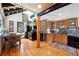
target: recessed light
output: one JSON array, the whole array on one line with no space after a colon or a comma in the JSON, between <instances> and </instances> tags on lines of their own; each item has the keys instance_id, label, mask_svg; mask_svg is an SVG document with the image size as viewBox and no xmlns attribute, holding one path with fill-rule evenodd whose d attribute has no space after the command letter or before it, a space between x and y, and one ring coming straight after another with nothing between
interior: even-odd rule
<instances>
[{"instance_id":1,"label":"recessed light","mask_svg":"<svg viewBox=\"0 0 79 59\"><path fill-rule=\"evenodd\" d=\"M63 14L58 14L60 16Z\"/></svg>"},{"instance_id":2,"label":"recessed light","mask_svg":"<svg viewBox=\"0 0 79 59\"><path fill-rule=\"evenodd\" d=\"M42 6L40 5L38 5L38 8L42 8Z\"/></svg>"}]
</instances>

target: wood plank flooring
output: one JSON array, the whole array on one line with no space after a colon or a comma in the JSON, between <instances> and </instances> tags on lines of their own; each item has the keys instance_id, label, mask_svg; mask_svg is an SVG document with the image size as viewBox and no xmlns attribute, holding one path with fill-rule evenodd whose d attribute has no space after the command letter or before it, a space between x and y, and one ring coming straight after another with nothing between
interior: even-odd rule
<instances>
[{"instance_id":1,"label":"wood plank flooring","mask_svg":"<svg viewBox=\"0 0 79 59\"><path fill-rule=\"evenodd\" d=\"M2 52L1 56L70 56L72 55L67 52L62 51L56 48L51 46L46 42L40 42L41 46L40 48L37 48L37 42L36 41L32 41L28 39L21 39L21 46L20 51L18 47L10 49L10 50L6 52L4 50L3 53Z\"/></svg>"}]
</instances>

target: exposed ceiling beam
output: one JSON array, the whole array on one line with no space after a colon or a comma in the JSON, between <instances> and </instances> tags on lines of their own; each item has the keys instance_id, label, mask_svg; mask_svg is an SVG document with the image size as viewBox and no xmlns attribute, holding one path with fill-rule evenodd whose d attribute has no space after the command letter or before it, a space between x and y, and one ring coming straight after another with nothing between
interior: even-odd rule
<instances>
[{"instance_id":1,"label":"exposed ceiling beam","mask_svg":"<svg viewBox=\"0 0 79 59\"><path fill-rule=\"evenodd\" d=\"M56 4L50 7L43 11L37 14L40 16L44 15L55 10L59 9L60 8L68 5L72 3L56 3Z\"/></svg>"},{"instance_id":2,"label":"exposed ceiling beam","mask_svg":"<svg viewBox=\"0 0 79 59\"><path fill-rule=\"evenodd\" d=\"M2 3L2 7L5 7L16 6L10 3Z\"/></svg>"},{"instance_id":3,"label":"exposed ceiling beam","mask_svg":"<svg viewBox=\"0 0 79 59\"><path fill-rule=\"evenodd\" d=\"M7 16L18 13L26 11L24 9L11 3L2 3L2 5L4 12L5 16Z\"/></svg>"}]
</instances>

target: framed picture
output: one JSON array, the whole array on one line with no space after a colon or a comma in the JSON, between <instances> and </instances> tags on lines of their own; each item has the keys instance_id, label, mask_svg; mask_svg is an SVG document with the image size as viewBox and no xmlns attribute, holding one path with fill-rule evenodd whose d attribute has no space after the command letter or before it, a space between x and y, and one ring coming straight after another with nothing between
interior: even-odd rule
<instances>
[{"instance_id":1,"label":"framed picture","mask_svg":"<svg viewBox=\"0 0 79 59\"><path fill-rule=\"evenodd\" d=\"M9 21L9 32L14 32L14 21Z\"/></svg>"},{"instance_id":2,"label":"framed picture","mask_svg":"<svg viewBox=\"0 0 79 59\"><path fill-rule=\"evenodd\" d=\"M22 20L23 22L27 22L28 20L28 15L23 13L22 14Z\"/></svg>"}]
</instances>

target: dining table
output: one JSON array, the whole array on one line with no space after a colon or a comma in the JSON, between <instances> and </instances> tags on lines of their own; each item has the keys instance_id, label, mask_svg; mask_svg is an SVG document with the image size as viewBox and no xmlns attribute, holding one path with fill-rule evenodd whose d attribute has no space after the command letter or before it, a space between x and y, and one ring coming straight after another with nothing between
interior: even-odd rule
<instances>
[{"instance_id":1,"label":"dining table","mask_svg":"<svg viewBox=\"0 0 79 59\"><path fill-rule=\"evenodd\" d=\"M4 48L4 45L7 40L7 38L12 36L16 37L17 42L19 42L19 47L20 49L21 42L21 38L22 34L18 34L12 35L8 33L7 34L3 34L2 37L2 44ZM8 39L11 40L11 39L12 38Z\"/></svg>"}]
</instances>

